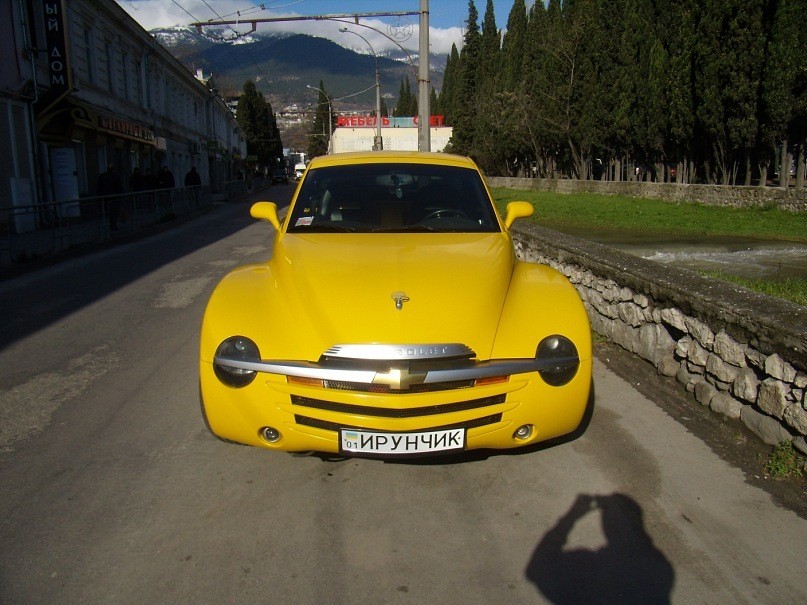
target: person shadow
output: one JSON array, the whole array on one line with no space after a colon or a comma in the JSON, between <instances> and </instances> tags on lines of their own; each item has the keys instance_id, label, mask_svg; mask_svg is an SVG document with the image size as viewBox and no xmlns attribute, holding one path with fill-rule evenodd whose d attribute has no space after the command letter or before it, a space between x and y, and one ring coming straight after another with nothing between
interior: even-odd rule
<instances>
[{"instance_id":1,"label":"person shadow","mask_svg":"<svg viewBox=\"0 0 807 605\"><path fill-rule=\"evenodd\" d=\"M566 604L580 605L617 603L621 605L669 604L675 576L673 567L661 551L655 547L644 526L642 509L632 497L619 493L605 496L580 494L568 512L546 533L537 546L525 571L527 577L549 601L557 605ZM598 549L581 547L567 548L571 532L577 523L587 515L599 512L602 530L608 544Z\"/></svg>"}]
</instances>

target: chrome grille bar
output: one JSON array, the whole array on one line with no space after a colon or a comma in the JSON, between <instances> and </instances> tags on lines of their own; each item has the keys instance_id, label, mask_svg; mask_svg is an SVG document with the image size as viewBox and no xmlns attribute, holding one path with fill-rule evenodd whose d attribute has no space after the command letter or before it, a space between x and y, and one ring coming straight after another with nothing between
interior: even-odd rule
<instances>
[{"instance_id":1,"label":"chrome grille bar","mask_svg":"<svg viewBox=\"0 0 807 605\"><path fill-rule=\"evenodd\" d=\"M373 369L330 367L324 364L301 361L251 361L220 356L216 356L214 361L217 365L265 373L323 380L364 383L362 384L391 384L393 388L408 388L408 384L425 384L469 380L574 367L579 364L578 356L547 359L504 359L479 362L470 362L463 360L454 367L442 367L433 370L410 372L408 363L404 362L398 363L387 372L380 372Z\"/></svg>"}]
</instances>

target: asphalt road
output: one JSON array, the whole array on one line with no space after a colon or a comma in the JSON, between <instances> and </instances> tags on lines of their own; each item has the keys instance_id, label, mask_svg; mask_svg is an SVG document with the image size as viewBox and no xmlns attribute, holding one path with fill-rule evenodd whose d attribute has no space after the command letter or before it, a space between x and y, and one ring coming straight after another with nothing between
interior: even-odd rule
<instances>
[{"instance_id":1,"label":"asphalt road","mask_svg":"<svg viewBox=\"0 0 807 605\"><path fill-rule=\"evenodd\" d=\"M247 203L228 204L170 231L0 282L0 603L403 603L772 603L807 603L807 520L776 504L768 493L746 482L743 472L724 461L682 424L598 361L595 366L595 408L589 429L576 440L523 453L442 459L416 463L295 457L219 442L207 432L200 413L197 382L198 332L206 300L219 278L232 266L268 258L271 228L249 218ZM266 193L281 200L291 189L277 186Z\"/></svg>"}]
</instances>

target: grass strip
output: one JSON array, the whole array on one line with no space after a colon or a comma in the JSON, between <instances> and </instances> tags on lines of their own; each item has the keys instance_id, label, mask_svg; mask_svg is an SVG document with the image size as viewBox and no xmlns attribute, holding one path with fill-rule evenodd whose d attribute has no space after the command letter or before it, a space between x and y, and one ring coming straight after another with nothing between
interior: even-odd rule
<instances>
[{"instance_id":1,"label":"grass strip","mask_svg":"<svg viewBox=\"0 0 807 605\"><path fill-rule=\"evenodd\" d=\"M807 242L807 214L787 212L771 206L756 208L736 208L689 203L680 203L649 199L584 193L572 194L493 188L492 193L498 207L503 210L508 202L518 200L530 202L536 209L532 219L545 227L561 230L565 227L586 228L648 234L689 237L698 236L731 236L757 239Z\"/></svg>"},{"instance_id":2,"label":"grass strip","mask_svg":"<svg viewBox=\"0 0 807 605\"><path fill-rule=\"evenodd\" d=\"M799 278L789 278L782 280L772 281L761 279L754 279L742 277L719 271L699 271L704 276L721 280L745 287L755 292L791 301L803 306L807 306L807 280Z\"/></svg>"}]
</instances>

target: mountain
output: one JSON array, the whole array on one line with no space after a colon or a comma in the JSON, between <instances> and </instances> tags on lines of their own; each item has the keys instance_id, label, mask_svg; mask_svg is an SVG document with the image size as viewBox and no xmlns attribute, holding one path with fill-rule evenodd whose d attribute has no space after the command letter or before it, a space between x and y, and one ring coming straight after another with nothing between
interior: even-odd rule
<instances>
[{"instance_id":1,"label":"mountain","mask_svg":"<svg viewBox=\"0 0 807 605\"><path fill-rule=\"evenodd\" d=\"M275 110L292 105L307 106L316 101L318 92L307 87L318 87L321 80L325 89L334 99L338 110L370 109L375 107L374 77L376 61L374 55L356 53L327 39L299 34L282 34L254 33L241 37L228 36L226 30L206 29L207 35L202 35L191 28L154 29L150 32L163 46L192 71L200 69L207 75L212 74L216 86L224 96L238 96L246 80L252 80L260 91L266 94ZM378 56L381 90L388 107L394 107L402 80L408 76L413 90L417 87L417 57L413 56L414 66L399 52L388 56ZM430 58L432 87L440 91L446 57L436 55Z\"/></svg>"}]
</instances>

